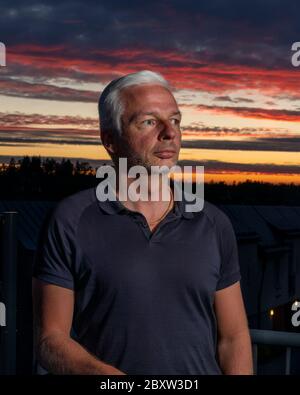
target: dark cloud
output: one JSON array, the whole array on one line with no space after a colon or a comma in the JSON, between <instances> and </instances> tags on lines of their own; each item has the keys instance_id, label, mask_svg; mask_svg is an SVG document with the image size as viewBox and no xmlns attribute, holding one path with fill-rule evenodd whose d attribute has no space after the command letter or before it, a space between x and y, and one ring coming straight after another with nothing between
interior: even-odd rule
<instances>
[{"instance_id":1,"label":"dark cloud","mask_svg":"<svg viewBox=\"0 0 300 395\"><path fill-rule=\"evenodd\" d=\"M64 132L68 133L68 129L69 125L75 125L82 133L86 129L93 131L99 128L99 123L98 119L87 117L73 116L63 115L65 116L51 115L43 115L34 113L32 114L25 114L18 112L10 113L6 113L0 112L0 128L4 129L9 127L10 128L18 128L22 129L31 127L33 124L36 131L37 129L37 125L41 127L49 125L58 127L59 126L63 127Z\"/></svg>"},{"instance_id":2,"label":"dark cloud","mask_svg":"<svg viewBox=\"0 0 300 395\"><path fill-rule=\"evenodd\" d=\"M237 103L241 102L250 103L254 103L254 100L247 98L238 97L233 100Z\"/></svg>"},{"instance_id":3,"label":"dark cloud","mask_svg":"<svg viewBox=\"0 0 300 395\"><path fill-rule=\"evenodd\" d=\"M17 139L28 139L28 141L32 141L32 139L39 139L45 141L42 139L47 139L52 140L56 139L58 141L61 139L71 139L82 138L88 139L99 138L99 130L84 130L68 128L69 129L58 129L60 128L52 129L40 129L42 128L36 129L29 128L19 129L6 129L2 128L4 129L0 129L0 140L2 136L2 138L6 139L11 138L12 140Z\"/></svg>"},{"instance_id":4,"label":"dark cloud","mask_svg":"<svg viewBox=\"0 0 300 395\"><path fill-rule=\"evenodd\" d=\"M257 151L297 152L300 152L300 138L256 138L251 141L213 140L208 139L204 140L182 141L182 148L199 149L229 150Z\"/></svg>"},{"instance_id":5,"label":"dark cloud","mask_svg":"<svg viewBox=\"0 0 300 395\"><path fill-rule=\"evenodd\" d=\"M31 144L53 144L58 145L56 144L63 145L101 145L100 138L92 138L76 137L76 136L68 138L51 138L47 136L41 137L28 137L30 136L22 137L10 137L4 136L0 132L0 142L2 146L13 146L17 147L24 146L28 147L33 145Z\"/></svg>"},{"instance_id":6,"label":"dark cloud","mask_svg":"<svg viewBox=\"0 0 300 395\"><path fill-rule=\"evenodd\" d=\"M230 96L226 96L227 95L223 96L217 96L212 100L215 101L222 101L234 103L238 103L242 102L249 103L253 103L254 101L254 100L247 98L238 97L236 98L231 98Z\"/></svg>"},{"instance_id":7,"label":"dark cloud","mask_svg":"<svg viewBox=\"0 0 300 395\"><path fill-rule=\"evenodd\" d=\"M128 48L171 50L185 53L187 66L196 58L211 62L254 66L261 65L269 68L290 67L291 44L300 36L299 11L299 4L297 0L242 1L237 0L185 1L180 0L143 2L139 1L107 0L72 1L68 0L57 2L46 0L40 1L30 0L25 2L18 0L2 0L0 7L1 40L7 44L8 49L18 44L37 44L45 47L66 46L64 53L65 58L80 54L82 59L98 60L106 55L96 50L104 50Z\"/></svg>"},{"instance_id":8,"label":"dark cloud","mask_svg":"<svg viewBox=\"0 0 300 395\"><path fill-rule=\"evenodd\" d=\"M229 96L217 96L212 100L215 101L223 101L234 102L234 100Z\"/></svg>"},{"instance_id":9,"label":"dark cloud","mask_svg":"<svg viewBox=\"0 0 300 395\"><path fill-rule=\"evenodd\" d=\"M235 106L236 107L230 106L219 106L201 105L197 105L196 108L200 110L208 110L219 113L227 113L237 115L243 117L249 118L266 119L279 120L283 121L300 122L300 111L295 110L277 109L270 109L249 107ZM188 105L184 105L185 107L190 106Z\"/></svg>"},{"instance_id":10,"label":"dark cloud","mask_svg":"<svg viewBox=\"0 0 300 395\"><path fill-rule=\"evenodd\" d=\"M287 165L265 164L232 163L214 160L193 161L191 160L184 160L177 163L183 166L204 166L204 171L213 173L222 171L227 172L236 172L240 173L247 172L251 172L267 174L300 174L300 165Z\"/></svg>"},{"instance_id":11,"label":"dark cloud","mask_svg":"<svg viewBox=\"0 0 300 395\"><path fill-rule=\"evenodd\" d=\"M263 127L265 128L243 127L240 128L236 127L228 127L212 126L208 126L200 122L194 122L190 125L181 126L181 130L187 135L192 135L197 136L197 134L206 135L212 135L221 137L227 135L225 136L230 136L239 135L245 137L253 137L257 138L266 137L281 137L281 135L286 136L287 131L283 129L277 128L271 128ZM293 137L292 135L289 137Z\"/></svg>"},{"instance_id":12,"label":"dark cloud","mask_svg":"<svg viewBox=\"0 0 300 395\"><path fill-rule=\"evenodd\" d=\"M89 146L102 145L98 130L58 129L51 130L47 129L42 130L38 129L34 130L29 128L24 130L0 129L0 144L3 146L29 146L33 144L85 145ZM243 141L237 140L224 140L221 135L219 140L213 139L185 140L183 135L182 148L189 149L203 149L224 150L261 151L286 152L300 152L300 137L267 137L269 138L258 137Z\"/></svg>"},{"instance_id":13,"label":"dark cloud","mask_svg":"<svg viewBox=\"0 0 300 395\"><path fill-rule=\"evenodd\" d=\"M31 98L52 100L67 101L91 102L96 103L99 97L99 93L95 92L80 90L73 89L65 87L59 87L52 85L48 84L34 83L30 83L22 81L18 81L10 79L5 80L0 78L0 91L2 95L11 96Z\"/></svg>"}]
</instances>

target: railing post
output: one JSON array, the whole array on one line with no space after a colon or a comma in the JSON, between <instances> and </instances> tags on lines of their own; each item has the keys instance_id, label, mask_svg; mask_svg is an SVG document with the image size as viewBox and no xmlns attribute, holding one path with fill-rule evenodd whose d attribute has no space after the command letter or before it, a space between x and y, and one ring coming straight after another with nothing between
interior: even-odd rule
<instances>
[{"instance_id":1,"label":"railing post","mask_svg":"<svg viewBox=\"0 0 300 395\"><path fill-rule=\"evenodd\" d=\"M257 375L258 358L258 345L254 343L253 343L252 347L253 361L253 365L254 375Z\"/></svg>"},{"instance_id":2,"label":"railing post","mask_svg":"<svg viewBox=\"0 0 300 395\"><path fill-rule=\"evenodd\" d=\"M291 347L286 347L286 356L285 371L285 375L290 375L291 356Z\"/></svg>"},{"instance_id":3,"label":"railing post","mask_svg":"<svg viewBox=\"0 0 300 395\"><path fill-rule=\"evenodd\" d=\"M6 308L6 326L1 328L2 334L0 348L0 370L1 374L16 374L16 333L17 329L16 325L17 307L17 228L16 224L17 220L17 212L5 212L0 215L0 277L2 280L2 292L3 302Z\"/></svg>"}]
</instances>

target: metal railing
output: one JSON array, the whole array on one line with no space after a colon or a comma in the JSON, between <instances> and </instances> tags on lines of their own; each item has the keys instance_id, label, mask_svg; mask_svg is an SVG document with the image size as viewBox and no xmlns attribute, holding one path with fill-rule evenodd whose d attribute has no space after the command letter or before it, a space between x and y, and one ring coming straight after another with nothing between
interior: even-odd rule
<instances>
[{"instance_id":1,"label":"metal railing","mask_svg":"<svg viewBox=\"0 0 300 395\"><path fill-rule=\"evenodd\" d=\"M6 308L6 326L1 327L0 358L0 374L16 374L16 350L17 318L17 212L4 212L0 214L0 276L2 287L1 293L2 301Z\"/></svg>"},{"instance_id":2,"label":"metal railing","mask_svg":"<svg viewBox=\"0 0 300 395\"><path fill-rule=\"evenodd\" d=\"M289 376L291 369L291 351L292 347L300 347L300 333L283 332L279 331L267 330L251 329L250 332L252 344L254 373L257 374L258 360L258 345L268 345L281 346L286 347L285 362L285 374Z\"/></svg>"}]
</instances>

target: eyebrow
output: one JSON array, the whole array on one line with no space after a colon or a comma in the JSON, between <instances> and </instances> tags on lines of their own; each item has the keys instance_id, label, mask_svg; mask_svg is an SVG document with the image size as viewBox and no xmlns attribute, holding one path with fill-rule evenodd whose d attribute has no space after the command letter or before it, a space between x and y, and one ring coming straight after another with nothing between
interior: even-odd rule
<instances>
[{"instance_id":1,"label":"eyebrow","mask_svg":"<svg viewBox=\"0 0 300 395\"><path fill-rule=\"evenodd\" d=\"M139 111L139 112L132 113L134 114L129 118L129 123L130 123L136 118L139 116L144 115L152 115L157 116L157 112L149 112ZM182 114L180 110L173 112L170 115L170 116L179 115L182 117Z\"/></svg>"}]
</instances>

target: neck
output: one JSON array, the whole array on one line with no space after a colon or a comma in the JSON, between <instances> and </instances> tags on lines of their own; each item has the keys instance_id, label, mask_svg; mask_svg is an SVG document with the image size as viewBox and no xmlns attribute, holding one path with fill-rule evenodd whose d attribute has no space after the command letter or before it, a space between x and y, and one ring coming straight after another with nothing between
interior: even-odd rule
<instances>
[{"instance_id":1,"label":"neck","mask_svg":"<svg viewBox=\"0 0 300 395\"><path fill-rule=\"evenodd\" d=\"M159 219L163 219L166 214L173 208L173 200L172 191L169 185L169 181L166 175L158 174L153 177L153 175L142 176L138 178L129 178L127 174L117 174L117 189L116 193L118 198L127 209L140 212L146 217L149 224L154 223ZM132 192L136 192L137 195L132 199Z\"/></svg>"}]
</instances>

